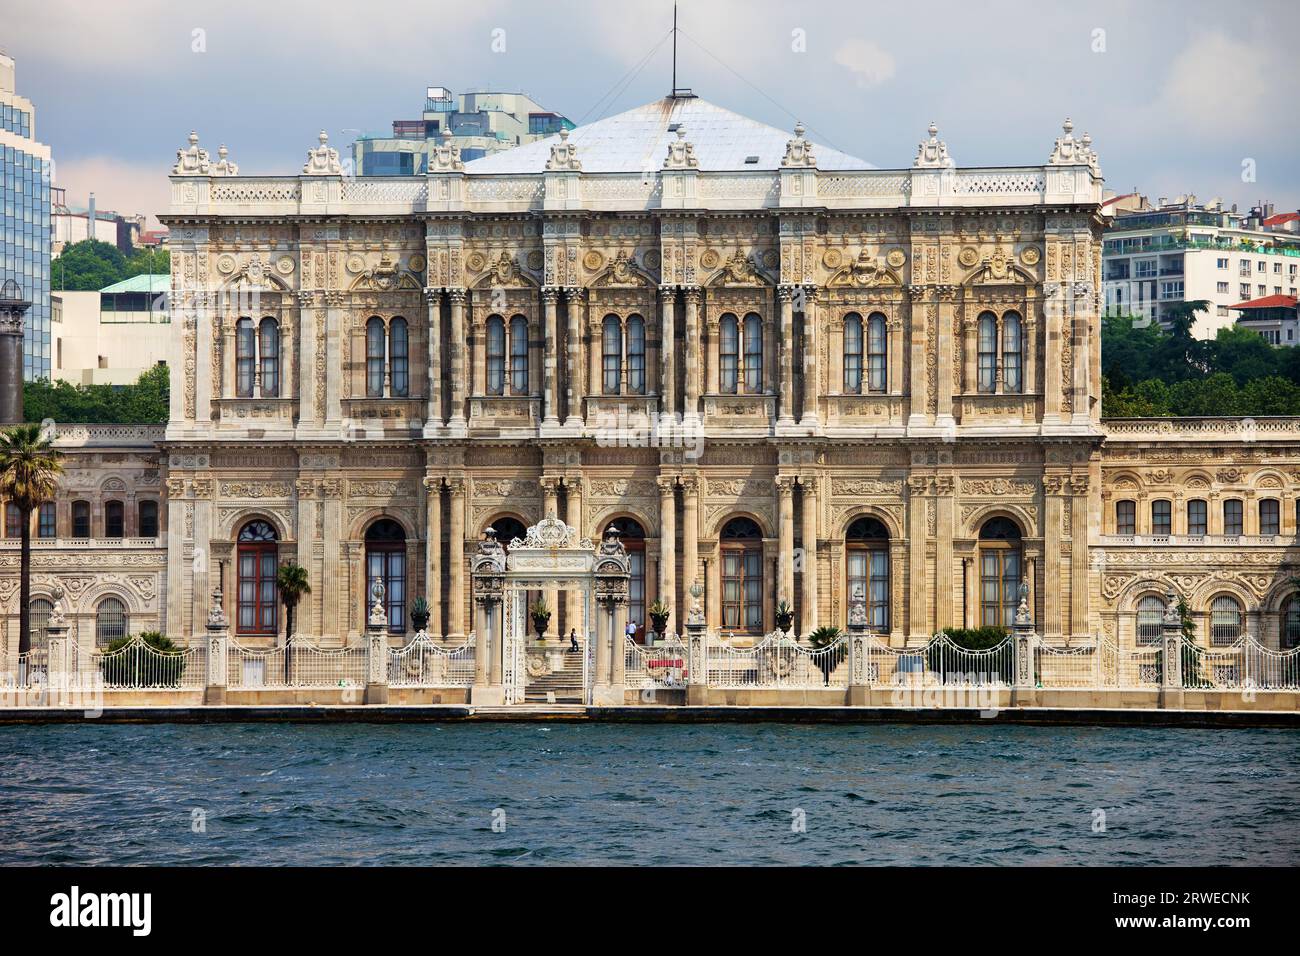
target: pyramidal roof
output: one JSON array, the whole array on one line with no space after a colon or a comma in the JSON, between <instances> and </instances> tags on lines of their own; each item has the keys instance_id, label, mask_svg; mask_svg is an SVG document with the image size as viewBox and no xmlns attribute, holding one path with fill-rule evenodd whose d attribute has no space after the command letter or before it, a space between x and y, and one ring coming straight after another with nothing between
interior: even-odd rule
<instances>
[{"instance_id":1,"label":"pyramidal roof","mask_svg":"<svg viewBox=\"0 0 1300 956\"><path fill-rule=\"evenodd\" d=\"M773 171L779 168L793 133L768 126L696 97L667 97L574 129L568 136L584 173L630 173L661 169L679 123L687 141L693 145L700 171ZM559 137L551 137L465 163L468 174L541 174ZM871 164L814 142L817 167L824 170L857 170L874 168ZM745 163L748 156L758 156L757 163Z\"/></svg>"}]
</instances>

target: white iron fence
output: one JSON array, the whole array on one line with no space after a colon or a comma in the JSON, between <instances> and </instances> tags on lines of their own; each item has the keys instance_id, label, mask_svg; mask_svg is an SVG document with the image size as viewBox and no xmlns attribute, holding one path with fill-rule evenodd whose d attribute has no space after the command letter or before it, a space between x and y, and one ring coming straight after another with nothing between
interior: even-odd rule
<instances>
[{"instance_id":1,"label":"white iron fence","mask_svg":"<svg viewBox=\"0 0 1300 956\"><path fill-rule=\"evenodd\" d=\"M475 672L475 636L471 633L464 643L455 647L445 647L438 644L424 631L419 631L406 647L388 650L388 683L394 687L467 687L473 684Z\"/></svg>"},{"instance_id":2,"label":"white iron fence","mask_svg":"<svg viewBox=\"0 0 1300 956\"><path fill-rule=\"evenodd\" d=\"M676 635L669 634L662 640L652 645L637 644L629 638L624 637L625 671L625 687L640 690L680 688L684 687L689 677L687 648Z\"/></svg>"},{"instance_id":3,"label":"white iron fence","mask_svg":"<svg viewBox=\"0 0 1300 956\"><path fill-rule=\"evenodd\" d=\"M150 646L139 634L132 636L124 646L112 651L89 650L73 645L79 669L87 665L91 674L98 673L105 689L159 690L200 689L206 684L206 649L201 644L166 652Z\"/></svg>"},{"instance_id":4,"label":"white iron fence","mask_svg":"<svg viewBox=\"0 0 1300 956\"><path fill-rule=\"evenodd\" d=\"M365 645L337 648L322 648L305 636L295 635L284 645L269 649L248 648L232 639L228 648L227 686L232 689L334 687L351 688L364 687L368 673L368 651Z\"/></svg>"},{"instance_id":5,"label":"white iron fence","mask_svg":"<svg viewBox=\"0 0 1300 956\"><path fill-rule=\"evenodd\" d=\"M724 688L788 688L847 687L849 683L848 640L844 635L826 647L814 649L775 631L753 647L740 648L721 641L711 641L707 649L706 676L708 686Z\"/></svg>"}]
</instances>

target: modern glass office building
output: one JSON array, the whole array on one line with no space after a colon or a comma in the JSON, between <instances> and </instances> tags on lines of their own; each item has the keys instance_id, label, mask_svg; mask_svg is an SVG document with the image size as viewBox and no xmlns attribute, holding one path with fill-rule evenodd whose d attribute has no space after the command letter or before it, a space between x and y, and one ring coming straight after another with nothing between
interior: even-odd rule
<instances>
[{"instance_id":1,"label":"modern glass office building","mask_svg":"<svg viewBox=\"0 0 1300 956\"><path fill-rule=\"evenodd\" d=\"M0 282L13 278L32 302L24 327L24 379L49 378L51 370L51 323L50 268L51 232L50 215L51 159L50 148L35 139L35 111L30 101L16 93L14 60L0 52L0 200L3 204L3 222L0 231Z\"/></svg>"}]
</instances>

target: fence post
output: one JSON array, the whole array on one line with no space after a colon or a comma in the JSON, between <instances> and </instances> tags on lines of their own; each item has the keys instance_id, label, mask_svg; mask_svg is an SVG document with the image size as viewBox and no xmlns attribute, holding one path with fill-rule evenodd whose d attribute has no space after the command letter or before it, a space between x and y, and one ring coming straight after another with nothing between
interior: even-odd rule
<instances>
[{"instance_id":1,"label":"fence post","mask_svg":"<svg viewBox=\"0 0 1300 956\"><path fill-rule=\"evenodd\" d=\"M848 616L849 664L849 683L847 701L848 706L866 706L869 701L869 685L867 676L866 641L868 622L865 604L865 593L862 584L855 584Z\"/></svg>"},{"instance_id":2,"label":"fence post","mask_svg":"<svg viewBox=\"0 0 1300 956\"><path fill-rule=\"evenodd\" d=\"M707 704L707 623L700 599L703 589L698 580L693 582L689 589L692 599L692 605L688 611L685 624L688 648L688 665L686 703L692 706L702 706Z\"/></svg>"},{"instance_id":3,"label":"fence post","mask_svg":"<svg viewBox=\"0 0 1300 956\"><path fill-rule=\"evenodd\" d=\"M1036 638L1028 605L1028 587L1022 584L1019 605L1015 613L1013 624L1014 681L1011 696L1011 706L1022 706L1032 703L1036 684Z\"/></svg>"},{"instance_id":4,"label":"fence post","mask_svg":"<svg viewBox=\"0 0 1300 956\"><path fill-rule=\"evenodd\" d=\"M228 654L229 632L228 621L224 613L222 587L219 579L213 592L206 624L207 646L207 662L206 683L204 691L204 705L225 705L228 680Z\"/></svg>"},{"instance_id":5,"label":"fence post","mask_svg":"<svg viewBox=\"0 0 1300 956\"><path fill-rule=\"evenodd\" d=\"M69 627L62 611L61 600L56 599L47 624L47 661L46 684L44 691L44 703L55 704L55 694L62 688L66 688L69 677L68 671L69 641Z\"/></svg>"},{"instance_id":6,"label":"fence post","mask_svg":"<svg viewBox=\"0 0 1300 956\"><path fill-rule=\"evenodd\" d=\"M372 588L372 603L366 627L368 672L363 700L363 704L386 704L388 699L388 651L387 638L388 622L383 600L384 590L382 582L377 579Z\"/></svg>"},{"instance_id":7,"label":"fence post","mask_svg":"<svg viewBox=\"0 0 1300 956\"><path fill-rule=\"evenodd\" d=\"M1166 593L1166 606L1162 622L1162 652L1161 685L1159 693L1159 706L1163 708L1181 708L1183 704L1182 657L1182 623L1176 594L1171 587Z\"/></svg>"}]
</instances>

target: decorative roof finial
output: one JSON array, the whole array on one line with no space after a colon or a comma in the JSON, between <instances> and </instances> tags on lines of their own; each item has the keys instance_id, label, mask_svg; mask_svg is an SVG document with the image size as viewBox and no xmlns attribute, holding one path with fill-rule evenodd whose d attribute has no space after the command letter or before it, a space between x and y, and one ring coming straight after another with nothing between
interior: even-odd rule
<instances>
[{"instance_id":1,"label":"decorative roof finial","mask_svg":"<svg viewBox=\"0 0 1300 956\"><path fill-rule=\"evenodd\" d=\"M189 146L177 149L177 160L172 171L172 175L195 175L204 176L209 175L210 163L208 151L198 146L199 138L197 132L192 130L189 134L188 139Z\"/></svg>"},{"instance_id":2,"label":"decorative roof finial","mask_svg":"<svg viewBox=\"0 0 1300 956\"><path fill-rule=\"evenodd\" d=\"M664 169L687 169L698 168L699 164L695 156L693 144L685 140L686 133L684 124L678 124L676 131L677 140L668 142L667 153L663 166Z\"/></svg>"},{"instance_id":3,"label":"decorative roof finial","mask_svg":"<svg viewBox=\"0 0 1300 956\"><path fill-rule=\"evenodd\" d=\"M308 158L303 168L303 174L310 175L341 175L342 170L337 149L328 146L328 134L323 128L318 135L319 147L308 150Z\"/></svg>"},{"instance_id":4,"label":"decorative roof finial","mask_svg":"<svg viewBox=\"0 0 1300 956\"><path fill-rule=\"evenodd\" d=\"M238 171L238 166L228 160L228 151L226 146L223 144L219 146L218 153L219 160L211 166L211 174L215 176L224 175L237 175Z\"/></svg>"},{"instance_id":5,"label":"decorative roof finial","mask_svg":"<svg viewBox=\"0 0 1300 956\"><path fill-rule=\"evenodd\" d=\"M946 143L937 138L938 126L932 121L928 128L929 138L921 142L918 147L918 153L913 165L914 168L952 168L955 164L953 160L948 154Z\"/></svg>"},{"instance_id":6,"label":"decorative roof finial","mask_svg":"<svg viewBox=\"0 0 1300 956\"><path fill-rule=\"evenodd\" d=\"M794 129L795 138L787 141L786 151L781 163L781 167L812 167L817 164L812 149L812 144L803 137L806 130L801 121L796 121Z\"/></svg>"},{"instance_id":7,"label":"decorative roof finial","mask_svg":"<svg viewBox=\"0 0 1300 956\"><path fill-rule=\"evenodd\" d=\"M545 166L546 171L580 171L582 167L576 156L577 145L568 143L569 130L562 126L559 132L559 142L551 145L551 155Z\"/></svg>"}]
</instances>

